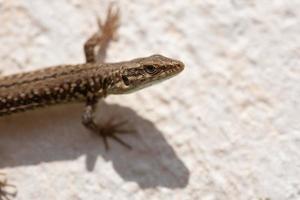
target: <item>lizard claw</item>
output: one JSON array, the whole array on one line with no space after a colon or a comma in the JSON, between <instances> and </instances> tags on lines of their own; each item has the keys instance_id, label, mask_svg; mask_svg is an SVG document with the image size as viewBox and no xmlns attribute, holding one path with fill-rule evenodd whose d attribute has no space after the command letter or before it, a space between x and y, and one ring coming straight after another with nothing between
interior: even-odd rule
<instances>
[{"instance_id":1,"label":"lizard claw","mask_svg":"<svg viewBox=\"0 0 300 200\"><path fill-rule=\"evenodd\" d=\"M109 148L107 138L111 138L113 139L125 147L129 149L132 149L132 147L117 136L117 134L135 133L137 131L128 129L120 128L124 125L129 122L126 120L121 121L117 122L116 123L114 118L112 118L102 126L100 127L98 127L98 131L99 135L103 138L104 146L105 144L105 149L108 150Z\"/></svg>"}]
</instances>

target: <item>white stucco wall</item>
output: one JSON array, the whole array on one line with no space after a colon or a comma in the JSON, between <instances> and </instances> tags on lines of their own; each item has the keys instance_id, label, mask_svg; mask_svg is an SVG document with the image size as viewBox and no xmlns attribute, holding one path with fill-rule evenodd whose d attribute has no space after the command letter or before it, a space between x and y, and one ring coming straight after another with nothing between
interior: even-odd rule
<instances>
[{"instance_id":1,"label":"white stucco wall","mask_svg":"<svg viewBox=\"0 0 300 200\"><path fill-rule=\"evenodd\" d=\"M0 170L8 174L8 180L18 188L18 199L187 199L224 200L238 199L265 200L300 199L300 12L300 1L294 0L251 0L246 1L228 0L185 1L179 0L141 0L123 1L115 1L120 8L122 15L118 41L112 44L108 54L107 61L120 61L158 53L182 60L186 65L185 71L177 77L161 84L130 95L108 97L105 102L99 103L99 122L113 117L130 120L128 126L137 130L137 134L121 136L134 148L130 151L110 140L111 151L106 152L101 140L87 131L80 123L83 105L58 106L6 117L0 119ZM96 29L96 16L104 17L109 1L100 0L0 0L0 68L3 74L15 73L54 65L84 62L82 44Z\"/></svg>"}]
</instances>

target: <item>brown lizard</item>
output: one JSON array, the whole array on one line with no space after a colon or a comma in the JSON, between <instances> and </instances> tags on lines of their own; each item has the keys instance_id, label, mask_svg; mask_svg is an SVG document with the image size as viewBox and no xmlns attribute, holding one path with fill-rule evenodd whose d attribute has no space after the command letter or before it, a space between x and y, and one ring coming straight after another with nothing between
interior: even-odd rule
<instances>
[{"instance_id":1,"label":"brown lizard","mask_svg":"<svg viewBox=\"0 0 300 200\"><path fill-rule=\"evenodd\" d=\"M114 12L111 4L108 10L105 22L98 21L99 30L86 41L84 48L86 63L75 65L64 65L23 73L8 76L0 78L0 116L1 116L55 104L73 102L86 102L85 110L82 116L82 121L83 125L92 131L100 135L103 139L106 150L108 146L107 138L111 138L130 149L130 146L120 139L116 134L123 130L118 128L123 123L109 123L104 126L99 126L94 122L93 115L98 99L103 98L111 94L123 94L132 92L169 78L179 73L185 68L182 62L159 55L153 55L148 57L138 58L128 61L113 63L104 63L105 52L109 44L116 36L116 31L119 25L119 12L116 8ZM0 181L0 200L9 194L4 189L5 186L11 186L4 181Z\"/></svg>"}]
</instances>

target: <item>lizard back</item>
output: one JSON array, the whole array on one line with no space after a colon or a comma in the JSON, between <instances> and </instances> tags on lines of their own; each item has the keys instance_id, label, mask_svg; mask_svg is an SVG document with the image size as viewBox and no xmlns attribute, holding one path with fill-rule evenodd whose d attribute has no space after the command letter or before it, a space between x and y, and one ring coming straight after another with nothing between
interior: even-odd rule
<instances>
[{"instance_id":1,"label":"lizard back","mask_svg":"<svg viewBox=\"0 0 300 200\"><path fill-rule=\"evenodd\" d=\"M0 116L12 113L26 110L48 105L73 101L84 101L89 92L95 93L105 87L107 80L105 77L105 70L101 70L101 64L81 64L79 65L67 65L43 69L4 77L0 79Z\"/></svg>"}]
</instances>

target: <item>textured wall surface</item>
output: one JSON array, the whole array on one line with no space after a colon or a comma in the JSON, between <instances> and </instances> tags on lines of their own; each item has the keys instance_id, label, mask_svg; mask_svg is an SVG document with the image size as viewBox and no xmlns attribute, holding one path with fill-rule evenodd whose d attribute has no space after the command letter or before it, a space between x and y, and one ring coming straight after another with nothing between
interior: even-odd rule
<instances>
[{"instance_id":1,"label":"textured wall surface","mask_svg":"<svg viewBox=\"0 0 300 200\"><path fill-rule=\"evenodd\" d=\"M7 173L8 180L18 188L18 199L75 199L202 199L209 200L230 199L265 200L300 199L300 12L300 0L266 0L186 0L141 0L115 1L120 6L122 17L118 41L112 44L108 52L107 61L119 61L158 53L182 60L186 65L185 71L177 77L158 85L130 95L108 97L105 102L99 103L97 115L99 123L114 117L120 120L127 119L129 128L137 129L137 133L121 137L134 147L131 151L110 140L111 151L106 152L101 140L87 131L80 123L83 105L58 106L10 116L0 119L0 171ZM84 42L96 29L96 16L104 17L109 1L101 0L0 0L0 68L3 74L10 74L54 65L84 62L82 47Z\"/></svg>"}]
</instances>

